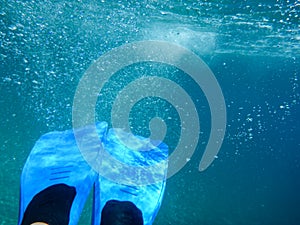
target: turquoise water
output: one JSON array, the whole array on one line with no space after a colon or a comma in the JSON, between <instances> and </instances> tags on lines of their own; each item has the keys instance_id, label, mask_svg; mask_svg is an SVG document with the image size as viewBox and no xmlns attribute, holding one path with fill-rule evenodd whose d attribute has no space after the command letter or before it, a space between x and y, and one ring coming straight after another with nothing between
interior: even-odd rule
<instances>
[{"instance_id":1,"label":"turquoise water","mask_svg":"<svg viewBox=\"0 0 300 225\"><path fill-rule=\"evenodd\" d=\"M170 66L153 63L138 64L116 74L106 86L96 108L98 120L110 121L110 112L115 96L128 82L144 75L165 77L179 83L194 100L200 118L201 130L200 140L194 155L181 171L168 180L164 201L154 224L162 224L299 224L300 182L299 99L300 43L300 2L295 0L289 1L213 1L94 1L12 1L0 0L0 93L1 113L0 158L1 162L0 185L0 224L16 224L18 216L19 180L22 168L31 149L40 135L53 130L63 130L72 128L72 103L77 84L90 64L105 52L126 43L142 40L163 40L182 45L200 56L213 72L223 91L227 108L227 129L223 144L217 158L205 172L198 172L198 165L208 140L210 129L210 110L205 96L193 81L185 74ZM154 115L163 117L169 126L165 142L173 149L178 142L180 126L179 116L173 106L159 98L147 98L137 104L132 110L130 121L135 133L149 136L148 122ZM81 224L90 224L90 199L82 215Z\"/></svg>"}]
</instances>

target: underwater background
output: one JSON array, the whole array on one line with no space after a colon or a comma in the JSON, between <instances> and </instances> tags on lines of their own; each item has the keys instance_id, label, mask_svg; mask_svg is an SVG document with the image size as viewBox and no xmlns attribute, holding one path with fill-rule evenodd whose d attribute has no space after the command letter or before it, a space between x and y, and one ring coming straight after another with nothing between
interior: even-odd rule
<instances>
[{"instance_id":1,"label":"underwater background","mask_svg":"<svg viewBox=\"0 0 300 225\"><path fill-rule=\"evenodd\" d=\"M300 130L299 85L300 63L300 0L206 0L190 1L144 0L140 1L72 0L68 1L48 0L0 0L0 169L0 225L17 224L18 217L20 178L22 168L35 142L42 134L55 130L72 129L72 103L78 82L91 63L104 53L123 44L143 40L162 40L182 45L198 55L210 67L223 91L227 109L227 128L222 148L212 165L203 172L198 172L198 165L206 146L210 131L210 109L204 94L194 81L176 68L158 63L143 63L131 66L114 75L104 88L96 108L97 120L104 120L110 123L110 111L116 94L131 81L146 74L150 76L161 76L172 80L183 87L194 101L198 111L201 129L198 145L194 155L182 170L167 181L167 187L162 205L154 224L198 225L237 224L300 224L299 206L300 202ZM132 110L130 120L133 133L149 136L148 122L154 116L160 116L166 121L168 128L165 140L171 152L178 142L180 130L180 119L173 106L161 98L150 97L138 102ZM91 195L81 216L80 225L90 224L91 214Z\"/></svg>"}]
</instances>

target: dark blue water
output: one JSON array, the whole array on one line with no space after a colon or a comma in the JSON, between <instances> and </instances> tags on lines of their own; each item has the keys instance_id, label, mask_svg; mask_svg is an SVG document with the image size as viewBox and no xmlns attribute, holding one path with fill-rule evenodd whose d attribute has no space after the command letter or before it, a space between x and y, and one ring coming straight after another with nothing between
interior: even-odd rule
<instances>
[{"instance_id":1,"label":"dark blue water","mask_svg":"<svg viewBox=\"0 0 300 225\"><path fill-rule=\"evenodd\" d=\"M223 144L217 158L207 170L199 173L198 165L208 140L210 129L210 110L204 94L187 75L173 67L152 63L139 64L117 74L106 84L103 98L97 103L97 119L110 122L110 111L116 95L129 82L144 75L165 77L179 83L194 101L199 115L201 134L195 154L182 170L168 180L164 201L154 224L208 224L299 224L300 182L300 133L299 82L300 60L300 2L295 0L289 1L146 1L137 2L131 1L10 1L0 0L0 19L0 109L1 115L0 156L1 162L0 185L0 224L16 224L18 215L19 181L21 170L32 147L41 134L54 130L63 130L72 128L72 104L77 85L89 65L104 53L123 44L143 40L163 40L182 45L200 56L213 72L223 92L227 108L227 129ZM149 136L148 121L154 116L160 116L166 120L169 127L165 141L172 151L179 139L180 121L175 109L167 102L157 98L147 98L137 104L131 114L130 121L135 133ZM89 224L91 208L89 199L79 224Z\"/></svg>"}]
</instances>

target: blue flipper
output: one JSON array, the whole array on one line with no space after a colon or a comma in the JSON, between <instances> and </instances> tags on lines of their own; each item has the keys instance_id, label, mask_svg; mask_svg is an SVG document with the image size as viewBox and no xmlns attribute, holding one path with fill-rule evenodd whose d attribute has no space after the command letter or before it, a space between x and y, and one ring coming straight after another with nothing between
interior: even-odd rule
<instances>
[{"instance_id":1,"label":"blue flipper","mask_svg":"<svg viewBox=\"0 0 300 225\"><path fill-rule=\"evenodd\" d=\"M99 225L101 220L101 212L106 203L110 200L126 201L130 201L136 205L142 212L144 225L151 225L155 218L161 205L166 184L168 148L164 143L160 143L157 147L151 145L152 141L148 139L126 133L119 129L110 129L103 143L104 150L114 158L123 163L118 165L113 165L113 162L107 157L102 157L102 166L99 178L95 183L94 194L93 219L93 225ZM147 173L141 173L141 171L128 170L124 169L124 165L136 168L144 168ZM160 167L150 167L161 163ZM156 171L151 171L152 168Z\"/></svg>"},{"instance_id":2,"label":"blue flipper","mask_svg":"<svg viewBox=\"0 0 300 225\"><path fill-rule=\"evenodd\" d=\"M98 176L96 172L88 165L82 156L76 144L73 131L71 130L60 132L51 132L44 135L37 141L30 154L24 166L21 177L21 193L20 198L19 225L21 224L23 219L26 208L35 196L42 191L57 184L64 184L76 188L76 194L71 207L69 221L68 225L75 225L78 221L85 202L94 183ZM97 125L98 133L102 134L106 132L107 124L103 122ZM82 128L79 132L89 132L89 128Z\"/></svg>"}]
</instances>

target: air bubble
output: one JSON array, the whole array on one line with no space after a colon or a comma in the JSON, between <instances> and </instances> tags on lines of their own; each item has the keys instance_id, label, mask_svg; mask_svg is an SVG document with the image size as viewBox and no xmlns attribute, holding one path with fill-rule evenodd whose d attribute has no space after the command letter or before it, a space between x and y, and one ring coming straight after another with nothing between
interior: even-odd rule
<instances>
[{"instance_id":1,"label":"air bubble","mask_svg":"<svg viewBox=\"0 0 300 225\"><path fill-rule=\"evenodd\" d=\"M247 120L247 122L252 122L253 120L253 118L249 117L245 120Z\"/></svg>"},{"instance_id":2,"label":"air bubble","mask_svg":"<svg viewBox=\"0 0 300 225\"><path fill-rule=\"evenodd\" d=\"M13 31L17 30L17 26L13 25L11 25L7 28L12 31Z\"/></svg>"}]
</instances>

